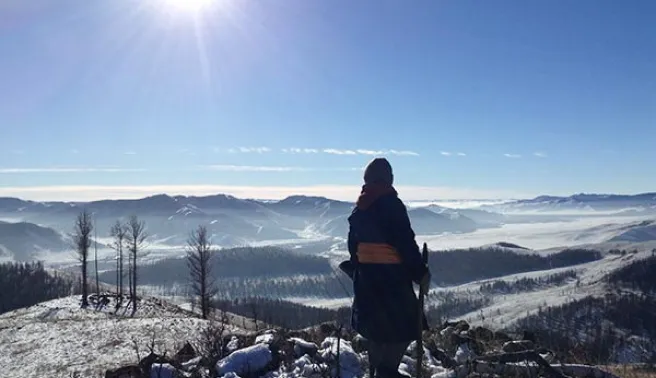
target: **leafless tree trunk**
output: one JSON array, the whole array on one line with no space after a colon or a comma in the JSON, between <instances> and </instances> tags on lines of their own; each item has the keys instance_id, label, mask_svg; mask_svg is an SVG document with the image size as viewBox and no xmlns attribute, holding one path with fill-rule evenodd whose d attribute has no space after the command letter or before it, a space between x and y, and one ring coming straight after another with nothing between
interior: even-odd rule
<instances>
[{"instance_id":1,"label":"leafless tree trunk","mask_svg":"<svg viewBox=\"0 0 656 378\"><path fill-rule=\"evenodd\" d=\"M255 299L254 298L250 304L251 309L252 319L254 323L256 333L258 330L258 309L257 304Z\"/></svg>"},{"instance_id":2,"label":"leafless tree trunk","mask_svg":"<svg viewBox=\"0 0 656 378\"><path fill-rule=\"evenodd\" d=\"M94 254L95 268L96 290L96 295L97 301L100 301L100 292L99 281L98 264L97 243L97 228L96 226L97 224L94 217Z\"/></svg>"},{"instance_id":3,"label":"leafless tree trunk","mask_svg":"<svg viewBox=\"0 0 656 378\"><path fill-rule=\"evenodd\" d=\"M112 244L112 248L116 250L117 254L117 305L119 305L122 300L123 294L123 280L124 276L123 267L123 249L127 236L127 227L119 222L121 221L117 221L111 228L110 233L114 240Z\"/></svg>"},{"instance_id":4,"label":"leafless tree trunk","mask_svg":"<svg viewBox=\"0 0 656 378\"><path fill-rule=\"evenodd\" d=\"M82 282L82 307L88 307L87 266L89 254L89 249L91 244L91 240L90 236L93 229L92 219L90 214L85 208L77 217L75 223L74 230L72 237L76 250L78 260L81 264Z\"/></svg>"},{"instance_id":5,"label":"leafless tree trunk","mask_svg":"<svg viewBox=\"0 0 656 378\"><path fill-rule=\"evenodd\" d=\"M214 251L211 244L206 226L199 226L189 237L187 249L187 265L189 269L191 285L194 294L198 299L201 308L202 318L207 320L210 310L210 300L216 294L215 281L211 273L211 266L214 255Z\"/></svg>"},{"instance_id":6,"label":"leafless tree trunk","mask_svg":"<svg viewBox=\"0 0 656 378\"><path fill-rule=\"evenodd\" d=\"M139 221L138 216L134 215L130 217L127 226L127 245L131 263L131 293L133 308L132 312L135 313L137 308L137 302L136 304L137 296L137 259L140 253L144 248L145 240L147 237L144 221Z\"/></svg>"}]
</instances>

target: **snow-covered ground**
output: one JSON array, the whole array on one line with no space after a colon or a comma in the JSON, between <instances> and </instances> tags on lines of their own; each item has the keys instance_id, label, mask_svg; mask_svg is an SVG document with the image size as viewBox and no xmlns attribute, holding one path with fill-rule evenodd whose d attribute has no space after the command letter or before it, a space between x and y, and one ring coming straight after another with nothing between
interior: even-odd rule
<instances>
[{"instance_id":1,"label":"snow-covered ground","mask_svg":"<svg viewBox=\"0 0 656 378\"><path fill-rule=\"evenodd\" d=\"M197 339L207 322L180 308L163 301L147 299L140 303L134 316L130 316L131 311L121 308L116 316L111 305L107 308L97 311L91 306L85 310L80 308L80 296L57 299L0 315L0 364L3 378L48 377L69 377L72 372L79 372L81 377L102 377L106 370L137 362L137 345L141 358L148 354L148 347L154 339L156 352L179 350L185 341ZM240 327L231 326L230 331L236 333L244 332Z\"/></svg>"}]
</instances>

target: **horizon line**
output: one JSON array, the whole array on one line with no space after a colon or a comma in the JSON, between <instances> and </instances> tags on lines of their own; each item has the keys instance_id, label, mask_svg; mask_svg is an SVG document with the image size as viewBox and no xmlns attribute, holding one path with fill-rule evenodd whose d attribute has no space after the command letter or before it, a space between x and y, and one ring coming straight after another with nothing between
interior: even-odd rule
<instances>
[{"instance_id":1,"label":"horizon line","mask_svg":"<svg viewBox=\"0 0 656 378\"><path fill-rule=\"evenodd\" d=\"M244 200L265 201L279 201L293 196L319 197L334 201L355 202L362 186L356 185L319 185L297 186L250 186L228 185L149 185L139 186L69 185L63 186L0 187L0 198L10 198L24 201L45 202L85 203L106 200L140 200L158 196L179 197L205 197L221 195L229 196ZM541 197L555 197L564 198L580 195L619 195L636 196L652 194L654 192L611 193L591 192L581 192L562 195L523 193L500 190L490 190L428 186L398 185L399 196L406 202L509 201L535 199Z\"/></svg>"},{"instance_id":2,"label":"horizon line","mask_svg":"<svg viewBox=\"0 0 656 378\"><path fill-rule=\"evenodd\" d=\"M0 198L12 198L25 201L44 202L90 202L104 200L137 200L162 195L170 196L203 197L217 195L228 195L239 199L269 201L280 200L294 196L319 197L337 201L355 202L361 191L361 185L339 185L321 184L300 186L261 186L204 184L206 185L143 185L139 186L117 185L58 185L44 186L0 187ZM404 201L491 201L524 199L536 197L529 194L505 190L490 190L466 188L458 188L438 186L399 185L395 187Z\"/></svg>"}]
</instances>

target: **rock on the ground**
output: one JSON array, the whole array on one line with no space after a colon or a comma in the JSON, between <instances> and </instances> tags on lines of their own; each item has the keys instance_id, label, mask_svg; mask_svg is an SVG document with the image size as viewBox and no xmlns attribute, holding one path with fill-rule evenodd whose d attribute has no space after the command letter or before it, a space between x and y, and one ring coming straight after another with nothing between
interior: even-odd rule
<instances>
[{"instance_id":1,"label":"rock on the ground","mask_svg":"<svg viewBox=\"0 0 656 378\"><path fill-rule=\"evenodd\" d=\"M181 367L186 371L191 371L198 367L201 363L203 360L203 356L199 356L182 363L181 362Z\"/></svg>"},{"instance_id":2,"label":"rock on the ground","mask_svg":"<svg viewBox=\"0 0 656 378\"><path fill-rule=\"evenodd\" d=\"M297 359L293 364L293 371L291 372L291 376L300 377L325 377L329 367L325 364L319 364L314 361L307 354L302 357Z\"/></svg>"},{"instance_id":3,"label":"rock on the ground","mask_svg":"<svg viewBox=\"0 0 656 378\"><path fill-rule=\"evenodd\" d=\"M240 375L250 374L263 370L273 359L273 355L268 344L264 343L259 343L249 347L235 351L225 358L217 362L216 369L219 375L223 376L230 372Z\"/></svg>"},{"instance_id":4,"label":"rock on the ground","mask_svg":"<svg viewBox=\"0 0 656 378\"><path fill-rule=\"evenodd\" d=\"M335 361L339 347L339 363L341 378L353 378L360 377L362 373L362 368L360 358L353 349L350 342L340 339L338 344L338 339L335 337L328 337L322 342L321 349L319 353L324 361L329 362ZM332 376L337 376L337 371L333 367Z\"/></svg>"},{"instance_id":5,"label":"rock on the ground","mask_svg":"<svg viewBox=\"0 0 656 378\"><path fill-rule=\"evenodd\" d=\"M232 336L231 340L227 343L226 347L227 351L231 353L239 349L240 345L240 341L238 337L236 336Z\"/></svg>"},{"instance_id":6,"label":"rock on the ground","mask_svg":"<svg viewBox=\"0 0 656 378\"><path fill-rule=\"evenodd\" d=\"M264 334L258 335L255 340L256 345L257 344L259 343L272 344L275 342L277 335L276 331L272 330L267 330Z\"/></svg>"},{"instance_id":7,"label":"rock on the ground","mask_svg":"<svg viewBox=\"0 0 656 378\"><path fill-rule=\"evenodd\" d=\"M517 341L511 341L504 343L502 348L503 352L508 353L522 352L532 350L536 347L533 342L529 340L519 340Z\"/></svg>"},{"instance_id":8,"label":"rock on the ground","mask_svg":"<svg viewBox=\"0 0 656 378\"><path fill-rule=\"evenodd\" d=\"M307 355L314 356L317 352L319 348L315 343L309 342L300 338L293 337L288 340L294 344L294 352L296 357L301 357L307 354Z\"/></svg>"},{"instance_id":9,"label":"rock on the ground","mask_svg":"<svg viewBox=\"0 0 656 378\"><path fill-rule=\"evenodd\" d=\"M457 349L455 356L455 361L460 364L464 364L468 361L469 361L475 357L475 353L471 350L468 344L461 344Z\"/></svg>"}]
</instances>

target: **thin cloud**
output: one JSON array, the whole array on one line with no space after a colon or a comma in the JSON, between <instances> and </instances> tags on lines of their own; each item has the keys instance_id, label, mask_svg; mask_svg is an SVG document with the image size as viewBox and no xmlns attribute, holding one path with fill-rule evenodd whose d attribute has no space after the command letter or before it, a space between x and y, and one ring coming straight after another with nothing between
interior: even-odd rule
<instances>
[{"instance_id":1,"label":"thin cloud","mask_svg":"<svg viewBox=\"0 0 656 378\"><path fill-rule=\"evenodd\" d=\"M294 167L288 166L256 166L234 165L209 165L201 167L204 169L216 171L241 172L282 172L305 171L314 170L309 168Z\"/></svg>"},{"instance_id":2,"label":"thin cloud","mask_svg":"<svg viewBox=\"0 0 656 378\"><path fill-rule=\"evenodd\" d=\"M137 155L137 153L133 151L128 151L124 152L124 155Z\"/></svg>"},{"instance_id":3,"label":"thin cloud","mask_svg":"<svg viewBox=\"0 0 656 378\"><path fill-rule=\"evenodd\" d=\"M394 150L390 150L386 152L388 153L386 154L401 156L419 156L419 153L412 151L402 151Z\"/></svg>"},{"instance_id":4,"label":"thin cloud","mask_svg":"<svg viewBox=\"0 0 656 378\"><path fill-rule=\"evenodd\" d=\"M18 174L41 173L85 173L100 172L109 173L132 172L144 172L146 169L128 168L102 167L39 167L37 168L0 168L0 174Z\"/></svg>"},{"instance_id":5,"label":"thin cloud","mask_svg":"<svg viewBox=\"0 0 656 378\"><path fill-rule=\"evenodd\" d=\"M462 157L467 156L466 153L460 152L458 152L457 155L458 156Z\"/></svg>"},{"instance_id":6,"label":"thin cloud","mask_svg":"<svg viewBox=\"0 0 656 378\"><path fill-rule=\"evenodd\" d=\"M268 147L260 146L262 147L244 147L222 148L216 147L212 148L214 153L223 153L223 152L232 154L241 153L257 153L261 154L273 151Z\"/></svg>"},{"instance_id":7,"label":"thin cloud","mask_svg":"<svg viewBox=\"0 0 656 378\"><path fill-rule=\"evenodd\" d=\"M308 154L316 154L320 152L318 149L312 148L283 148L281 151L284 153L301 154L303 153Z\"/></svg>"},{"instance_id":8,"label":"thin cloud","mask_svg":"<svg viewBox=\"0 0 656 378\"><path fill-rule=\"evenodd\" d=\"M239 152L244 153L264 153L269 152L272 150L270 148L266 147L239 147Z\"/></svg>"},{"instance_id":9,"label":"thin cloud","mask_svg":"<svg viewBox=\"0 0 656 378\"><path fill-rule=\"evenodd\" d=\"M356 155L357 153L356 151L352 150L337 149L327 148L329 149L324 149L322 150L324 153L338 155Z\"/></svg>"},{"instance_id":10,"label":"thin cloud","mask_svg":"<svg viewBox=\"0 0 656 378\"><path fill-rule=\"evenodd\" d=\"M447 151L442 151L439 153L443 156L452 156L452 153Z\"/></svg>"},{"instance_id":11,"label":"thin cloud","mask_svg":"<svg viewBox=\"0 0 656 378\"><path fill-rule=\"evenodd\" d=\"M545 153L541 152L536 152L533 154L535 157L542 158L546 158L549 156Z\"/></svg>"},{"instance_id":12,"label":"thin cloud","mask_svg":"<svg viewBox=\"0 0 656 378\"><path fill-rule=\"evenodd\" d=\"M322 149L308 148L283 148L281 151L285 153L302 154L300 153L310 154L323 153L335 155L345 155L352 156L356 155L371 156L396 155L397 156L420 156L417 152L405 150L399 150L391 149L385 150L363 149L364 148L356 149L344 149L326 148Z\"/></svg>"},{"instance_id":13,"label":"thin cloud","mask_svg":"<svg viewBox=\"0 0 656 378\"><path fill-rule=\"evenodd\" d=\"M198 167L203 170L231 172L302 172L325 171L337 171L341 172L358 171L362 170L364 168L348 167L308 167L286 166L259 166L237 165L207 165Z\"/></svg>"},{"instance_id":14,"label":"thin cloud","mask_svg":"<svg viewBox=\"0 0 656 378\"><path fill-rule=\"evenodd\" d=\"M372 155L370 156L378 155L382 155L386 153L384 151L376 150L359 149L355 151L358 152L356 153L363 155Z\"/></svg>"},{"instance_id":15,"label":"thin cloud","mask_svg":"<svg viewBox=\"0 0 656 378\"><path fill-rule=\"evenodd\" d=\"M114 186L96 185L0 187L0 197L18 197L26 200L47 201L87 201L105 199L134 199L164 193L170 195L210 195L220 193L233 195L239 198L272 199L280 199L293 195L321 196L338 200L354 201L360 191L360 185L325 185L303 186L238 186L217 184L215 185L143 185L139 186L121 185ZM505 199L532 198L538 194L504 190L494 190L429 186L405 186L401 185L396 188L406 201L431 201L437 198L444 200L459 200L476 198Z\"/></svg>"},{"instance_id":16,"label":"thin cloud","mask_svg":"<svg viewBox=\"0 0 656 378\"><path fill-rule=\"evenodd\" d=\"M71 148L70 153L74 154L78 154L81 152L77 149L72 149Z\"/></svg>"},{"instance_id":17,"label":"thin cloud","mask_svg":"<svg viewBox=\"0 0 656 378\"><path fill-rule=\"evenodd\" d=\"M523 156L518 154L504 153L506 154L502 155L508 158L513 158L515 159L520 158Z\"/></svg>"}]
</instances>

